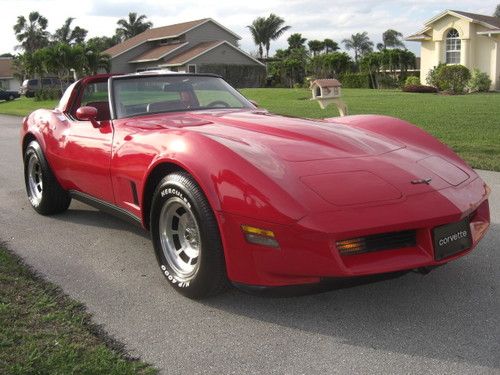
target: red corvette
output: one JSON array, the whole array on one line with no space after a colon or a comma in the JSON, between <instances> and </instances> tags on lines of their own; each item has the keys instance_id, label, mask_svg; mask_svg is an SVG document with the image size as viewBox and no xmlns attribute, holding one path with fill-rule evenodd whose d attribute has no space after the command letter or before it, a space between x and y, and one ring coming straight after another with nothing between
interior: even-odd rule
<instances>
[{"instance_id":1,"label":"red corvette","mask_svg":"<svg viewBox=\"0 0 500 375\"><path fill-rule=\"evenodd\" d=\"M450 149L422 130L402 120L383 116L355 116L317 120L293 118L274 115L255 106L216 75L157 73L128 75L100 75L82 79L69 87L55 110L36 110L24 120L21 137L27 194L34 209L44 215L59 213L67 209L74 198L132 221L149 230L161 271L176 290L191 298L200 298L220 292L227 284L267 287L316 283L329 278L359 276L414 269L426 269L446 263L470 252L484 235L489 225L488 187L474 171Z\"/></svg>"}]
</instances>

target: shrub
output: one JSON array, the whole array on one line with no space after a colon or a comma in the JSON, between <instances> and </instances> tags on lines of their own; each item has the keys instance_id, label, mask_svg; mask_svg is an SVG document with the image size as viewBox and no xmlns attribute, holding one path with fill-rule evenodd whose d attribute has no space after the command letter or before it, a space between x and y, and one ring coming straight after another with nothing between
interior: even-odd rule
<instances>
[{"instance_id":1,"label":"shrub","mask_svg":"<svg viewBox=\"0 0 500 375\"><path fill-rule=\"evenodd\" d=\"M438 64L440 65L433 67L429 72L426 78L426 83L431 86L438 88L439 86L439 77L441 69L447 65L440 63Z\"/></svg>"},{"instance_id":2,"label":"shrub","mask_svg":"<svg viewBox=\"0 0 500 375\"><path fill-rule=\"evenodd\" d=\"M339 80L344 88L370 88L370 79L369 74L365 73L345 73L341 75Z\"/></svg>"},{"instance_id":3,"label":"shrub","mask_svg":"<svg viewBox=\"0 0 500 375\"><path fill-rule=\"evenodd\" d=\"M488 75L476 68L472 71L471 77L467 85L469 92L485 92L489 91L492 82Z\"/></svg>"},{"instance_id":4,"label":"shrub","mask_svg":"<svg viewBox=\"0 0 500 375\"><path fill-rule=\"evenodd\" d=\"M41 89L35 92L34 96L34 100L36 101L55 100L60 99L62 95L60 89L54 88L50 89L46 88L48 89Z\"/></svg>"},{"instance_id":5,"label":"shrub","mask_svg":"<svg viewBox=\"0 0 500 375\"><path fill-rule=\"evenodd\" d=\"M378 88L383 89L392 89L397 88L399 87L399 83L397 79L392 77L392 76L385 74L383 74L378 76Z\"/></svg>"},{"instance_id":6,"label":"shrub","mask_svg":"<svg viewBox=\"0 0 500 375\"><path fill-rule=\"evenodd\" d=\"M404 86L421 86L419 77L414 76L410 76L406 78Z\"/></svg>"},{"instance_id":7,"label":"shrub","mask_svg":"<svg viewBox=\"0 0 500 375\"><path fill-rule=\"evenodd\" d=\"M471 77L469 69L462 65L446 65L439 71L438 78L438 89L446 91L452 94L463 94L466 87Z\"/></svg>"},{"instance_id":8,"label":"shrub","mask_svg":"<svg viewBox=\"0 0 500 375\"><path fill-rule=\"evenodd\" d=\"M437 93L438 91L437 87L422 85L405 85L402 90L405 92L418 93Z\"/></svg>"}]
</instances>

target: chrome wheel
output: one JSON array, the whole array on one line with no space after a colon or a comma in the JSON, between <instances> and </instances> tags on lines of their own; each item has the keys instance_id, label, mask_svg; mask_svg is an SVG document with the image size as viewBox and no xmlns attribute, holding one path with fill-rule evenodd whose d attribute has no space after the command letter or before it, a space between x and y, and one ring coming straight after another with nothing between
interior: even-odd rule
<instances>
[{"instance_id":1,"label":"chrome wheel","mask_svg":"<svg viewBox=\"0 0 500 375\"><path fill-rule=\"evenodd\" d=\"M161 210L159 220L159 230L161 246L164 256L172 270L183 280L189 280L195 275L199 267L199 258L201 250L201 237L199 227L195 217L188 203L178 197L172 197L166 201Z\"/></svg>"},{"instance_id":2,"label":"chrome wheel","mask_svg":"<svg viewBox=\"0 0 500 375\"><path fill-rule=\"evenodd\" d=\"M42 198L43 191L42 168L38 157L33 153L28 160L28 177L29 197L33 205L37 205L41 202Z\"/></svg>"}]
</instances>

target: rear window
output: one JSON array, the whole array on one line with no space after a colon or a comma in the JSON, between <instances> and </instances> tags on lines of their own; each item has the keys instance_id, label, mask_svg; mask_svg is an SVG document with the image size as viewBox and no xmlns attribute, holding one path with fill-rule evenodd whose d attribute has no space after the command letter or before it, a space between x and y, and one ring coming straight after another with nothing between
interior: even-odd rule
<instances>
[{"instance_id":1,"label":"rear window","mask_svg":"<svg viewBox=\"0 0 500 375\"><path fill-rule=\"evenodd\" d=\"M52 80L49 78L43 78L41 81L42 85L50 85L52 84Z\"/></svg>"},{"instance_id":2,"label":"rear window","mask_svg":"<svg viewBox=\"0 0 500 375\"><path fill-rule=\"evenodd\" d=\"M38 85L38 79L32 79L28 81L28 85L32 85L34 86Z\"/></svg>"}]
</instances>

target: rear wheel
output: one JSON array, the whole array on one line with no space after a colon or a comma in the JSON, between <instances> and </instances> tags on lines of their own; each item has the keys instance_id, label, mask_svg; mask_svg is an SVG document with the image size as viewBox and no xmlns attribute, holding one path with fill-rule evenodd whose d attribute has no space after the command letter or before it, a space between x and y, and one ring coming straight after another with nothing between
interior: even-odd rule
<instances>
[{"instance_id":1,"label":"rear wheel","mask_svg":"<svg viewBox=\"0 0 500 375\"><path fill-rule=\"evenodd\" d=\"M39 145L36 141L32 141L26 149L24 159L24 169L26 189L29 200L33 208L39 213L43 215L48 215L63 212L70 206L71 199L68 193L62 188L53 174L47 162Z\"/></svg>"},{"instance_id":2,"label":"rear wheel","mask_svg":"<svg viewBox=\"0 0 500 375\"><path fill-rule=\"evenodd\" d=\"M9 101L10 101L14 100L14 96L13 95L9 95L8 100Z\"/></svg>"},{"instance_id":3,"label":"rear wheel","mask_svg":"<svg viewBox=\"0 0 500 375\"><path fill-rule=\"evenodd\" d=\"M162 272L173 287L180 293L190 298L197 299L220 293L227 287L227 281L224 256L217 222L208 202L196 182L186 173L181 172L168 175L159 184L154 194L151 212L151 233L156 255Z\"/></svg>"}]
</instances>

